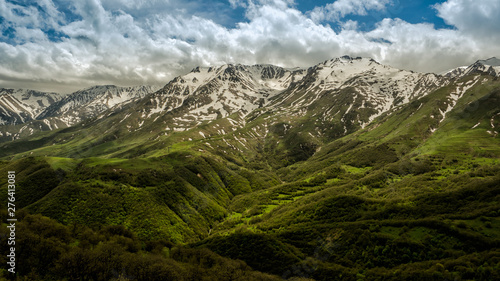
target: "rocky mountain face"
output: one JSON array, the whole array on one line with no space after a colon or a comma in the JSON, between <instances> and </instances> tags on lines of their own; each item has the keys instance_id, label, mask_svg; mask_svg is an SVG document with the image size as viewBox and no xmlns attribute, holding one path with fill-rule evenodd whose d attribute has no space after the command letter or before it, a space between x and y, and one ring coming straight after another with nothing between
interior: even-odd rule
<instances>
[{"instance_id":1,"label":"rocky mountain face","mask_svg":"<svg viewBox=\"0 0 500 281\"><path fill-rule=\"evenodd\" d=\"M103 112L109 110L114 111L131 102L136 101L157 90L159 87L151 86L120 87L112 85L107 85L103 86L95 86L75 92L71 94L64 96L54 93L44 93L28 90L4 90L5 94L2 94L1 98L0 110L9 109L11 113L1 113L7 117L2 117L3 124L8 126L0 127L0 139L6 141L19 138L24 136L28 136L40 131L48 131L56 129L70 127L84 120L94 117ZM15 102L20 99L23 102Z\"/></svg>"},{"instance_id":2,"label":"rocky mountain face","mask_svg":"<svg viewBox=\"0 0 500 281\"><path fill-rule=\"evenodd\" d=\"M216 68L195 68L189 74L175 78L162 89L150 96L138 107L142 114L141 118L146 120L151 117L155 119L168 113L175 113L176 117L170 128L177 131L184 130L208 120L226 117L235 113L244 117L257 108L267 105L271 99L286 89L293 83L302 79L306 71L302 69L286 69L270 65L256 65L252 66L236 65L224 65Z\"/></svg>"},{"instance_id":3,"label":"rocky mountain face","mask_svg":"<svg viewBox=\"0 0 500 281\"><path fill-rule=\"evenodd\" d=\"M240 145L239 139L256 139L256 135L261 136L269 146L265 149L275 150L282 146L280 139L287 135L286 143L298 142L309 151L298 159L312 155L321 144L337 139L366 128L381 116L393 113L443 87L454 87L435 108L436 112L432 116L433 121L429 128L430 133L434 132L468 89L480 82L480 77L455 85L458 79L475 73L495 76L498 62L494 58L476 63L466 68L458 68L454 74L438 75L430 73L416 73L383 65L370 58L344 56L326 61L306 69L298 68L290 69L269 65L227 65L207 68L197 67L187 74L177 77L158 90L149 86L124 88L113 86L97 86L76 92L53 103L38 114L35 121L16 127L2 126L3 130L12 130L7 138L4 132L4 141L30 135L39 130L49 130L69 127L83 121L102 137L107 135L106 140L145 138L156 141L173 136L178 132L196 131L190 139L207 139L217 136L221 137L231 133L233 140ZM253 150L257 144L241 145L240 150Z\"/></svg>"},{"instance_id":4,"label":"rocky mountain face","mask_svg":"<svg viewBox=\"0 0 500 281\"><path fill-rule=\"evenodd\" d=\"M500 59L496 58L497 57L493 57L485 60L478 60L473 64L469 66L464 66L456 68L444 74L447 78L459 78L470 74L477 73L486 73L492 76L500 77Z\"/></svg>"},{"instance_id":5,"label":"rocky mountain face","mask_svg":"<svg viewBox=\"0 0 500 281\"><path fill-rule=\"evenodd\" d=\"M157 87L152 86L120 87L112 85L106 85L104 86L95 86L75 92L65 97L59 101L46 108L38 117L39 120L52 117L56 117L63 122L67 126L71 126L77 123L95 116L109 109L124 105L142 98L158 89Z\"/></svg>"},{"instance_id":6,"label":"rocky mountain face","mask_svg":"<svg viewBox=\"0 0 500 281\"><path fill-rule=\"evenodd\" d=\"M302 80L286 90L281 98L274 101L272 107L283 114L303 117L312 109L316 111L313 115L323 124L339 119L345 135L348 131L348 127L363 128L377 117L388 111L393 110L416 99L423 97L436 89L449 83L448 79L434 74L417 73L401 70L380 64L372 59L366 58L353 58L346 56L341 58L333 59L319 64L309 69L307 74Z\"/></svg>"},{"instance_id":7,"label":"rocky mountain face","mask_svg":"<svg viewBox=\"0 0 500 281\"><path fill-rule=\"evenodd\" d=\"M25 123L35 119L49 106L62 99L62 95L55 93L49 93L23 89L10 89L0 88L0 125L13 125Z\"/></svg>"},{"instance_id":8,"label":"rocky mountain face","mask_svg":"<svg viewBox=\"0 0 500 281\"><path fill-rule=\"evenodd\" d=\"M365 58L353 58L347 56L323 62L308 69L287 69L270 65L225 65L218 67L205 68L197 67L188 74L175 78L158 91L146 97L156 89L150 87L122 88L114 86L98 86L82 90L67 96L45 108L34 119L43 121L38 127L39 131L67 127L103 114L113 108L112 112L120 111L125 104L130 103L131 108L123 112L120 123L129 118L136 120L127 125L129 131L142 130L142 127L153 126L149 131L157 131L157 126L162 126L165 132L172 131L184 131L206 122L236 114L237 118L242 120L247 115L259 108L267 108L277 115L303 117L308 112L315 112L316 118L324 123L339 119L343 131L339 136L359 127L363 128L381 114L423 96L447 83L448 79L434 74L424 74L405 71L382 65L371 59Z\"/></svg>"},{"instance_id":9,"label":"rocky mountain face","mask_svg":"<svg viewBox=\"0 0 500 281\"><path fill-rule=\"evenodd\" d=\"M53 103L38 114L43 119L17 125L5 125L0 128L16 131L19 139L0 142L0 171L16 171L20 193L15 206L59 221L50 233L60 233L63 224L76 238L60 244L49 235L50 242L40 245L64 245L60 265L39 265L41 273L50 268L58 269L68 266L78 270L83 252L88 257L110 256L107 250L123 248L117 262L135 252L141 260L136 264L145 265L144 250L167 262L173 257L210 264L203 258L187 258L177 246L195 243L189 251L205 247L225 257L244 261L254 269L291 280L301 277L313 280L404 280L443 279L498 280L495 259L500 261L500 212L500 83L495 59L484 60L446 75L417 73L384 66L369 58L354 58L345 56L323 62L306 69L288 69L267 65L225 65L213 68L197 68L172 80L161 89L139 97L114 87L97 87L78 92ZM40 228L38 223L25 219L36 234ZM28 260L32 253L45 254L45 249L26 251ZM134 234L142 241L135 246L129 244ZM32 136L29 128L47 131ZM7 180L4 176L3 193L7 195ZM96 267L95 277L105 272ZM88 225L88 230L81 229L78 225ZM96 238L89 238L93 230ZM25 274L33 274L32 267Z\"/></svg>"},{"instance_id":10,"label":"rocky mountain face","mask_svg":"<svg viewBox=\"0 0 500 281\"><path fill-rule=\"evenodd\" d=\"M242 65L226 65L216 68L197 68L188 74L174 79L162 89L142 100L126 113L122 113L121 123L128 118L135 120L128 125L129 132L140 130L167 135L171 132L186 131L203 123L230 116L231 122L243 125L245 117L251 114L254 118L261 113L270 112L277 118L281 116L288 118L301 118L308 114L314 114L316 120L326 123L339 119L343 134L347 133L348 129L363 128L381 114L405 104L449 83L449 79L433 74L424 74L401 70L382 65L371 59L365 58L352 58L348 56L320 63L308 69L288 69L267 65L246 66Z\"/></svg>"}]
</instances>

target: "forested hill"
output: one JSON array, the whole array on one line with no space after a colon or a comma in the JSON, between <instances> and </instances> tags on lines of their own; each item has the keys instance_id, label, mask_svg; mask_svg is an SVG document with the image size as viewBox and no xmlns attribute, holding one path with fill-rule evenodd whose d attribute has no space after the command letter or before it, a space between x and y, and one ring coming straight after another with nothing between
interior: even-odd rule
<instances>
[{"instance_id":1,"label":"forested hill","mask_svg":"<svg viewBox=\"0 0 500 281\"><path fill-rule=\"evenodd\" d=\"M396 69L367 58L342 57L326 61L306 69L287 69L269 65L228 65L210 68L198 68L167 83L164 87L82 118L80 123L36 132L0 144L0 172L16 171L16 206L19 280L280 280L500 280L500 144L500 83L493 60L485 60L443 75L418 73ZM7 179L0 176L0 198L7 203ZM7 236L2 234L0 244L3 253L8 253ZM2 224L7 221L7 212L2 208ZM13 277L3 270L1 278ZM8 256L2 255L0 261L6 264Z\"/></svg>"}]
</instances>

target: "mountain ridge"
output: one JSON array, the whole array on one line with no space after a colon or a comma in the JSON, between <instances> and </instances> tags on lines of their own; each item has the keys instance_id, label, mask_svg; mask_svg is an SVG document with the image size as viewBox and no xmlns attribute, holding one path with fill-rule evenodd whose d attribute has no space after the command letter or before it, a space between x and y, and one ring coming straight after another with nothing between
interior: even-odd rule
<instances>
[{"instance_id":1,"label":"mountain ridge","mask_svg":"<svg viewBox=\"0 0 500 281\"><path fill-rule=\"evenodd\" d=\"M448 71L442 75L452 78L459 78L467 75L473 73L487 73L493 76L500 77L500 60L495 57L491 57L491 58L483 60L478 60L474 63L469 66L461 66Z\"/></svg>"},{"instance_id":2,"label":"mountain ridge","mask_svg":"<svg viewBox=\"0 0 500 281\"><path fill-rule=\"evenodd\" d=\"M44 92L26 89L12 89L0 88L0 125L14 125L24 123L35 119L42 113L44 109L62 98L61 94Z\"/></svg>"},{"instance_id":3,"label":"mountain ridge","mask_svg":"<svg viewBox=\"0 0 500 281\"><path fill-rule=\"evenodd\" d=\"M316 120L313 125L316 129L307 133L324 140L341 137L365 127L378 117L450 83L454 78L432 74L417 73L398 69L383 65L370 58L344 56L325 61L309 68L290 69L269 65L256 65L250 66L229 64L218 67L197 67L187 74L176 77L161 88L136 98L132 102L120 105L109 111L103 95L94 103L98 110L90 110L86 117L82 118L82 109L74 115L68 114L65 119L57 117L62 104L70 105L71 97L77 97L79 93L85 94L85 90L79 91L46 109L41 116L48 117L37 129L49 129L67 127L80 121L99 123L100 119L116 115L115 121L107 120L102 130L107 132L114 128L114 137L127 137L127 133L146 132L153 139L188 130L221 118L229 118L231 123L243 126L251 113L253 119L266 112L272 112L279 119L304 118L308 112L315 116ZM33 126L16 128L24 132L33 130ZM453 106L450 100L448 109L442 109L441 117ZM99 89L106 89L102 85Z\"/></svg>"},{"instance_id":4,"label":"mountain ridge","mask_svg":"<svg viewBox=\"0 0 500 281\"><path fill-rule=\"evenodd\" d=\"M173 95L170 101L164 101L160 99L155 101L151 100L151 104L159 101L162 105L157 104L155 109L150 110L147 115L170 109L166 104L181 104L185 100L181 97L194 92L200 85L216 78L223 82L223 79L233 79L232 83L245 81L244 87L252 88L254 92L264 91L263 99L258 102L257 107L261 106L274 96L278 91L284 91L292 83L299 82L306 72L319 67L326 67L333 70L335 64L345 64L365 60L386 69L391 67L382 65L370 58L352 57L346 55L341 57L328 60L308 68L284 68L267 64L259 64L248 66L237 64L228 64L217 67L195 67L191 72L173 79L160 89L148 85L149 89L141 90L144 93L122 99L116 95L111 99L112 105L108 104L110 100L103 97L98 97L100 89L112 88L117 89L134 92L134 88L146 87L147 86L127 87L119 87L110 85L94 86L77 91L64 97L58 103L39 111L31 118L39 120L58 116L58 121L43 120L48 125L46 129L70 126L100 113L119 103L132 99L136 100L159 90L164 90L172 83L177 84L176 88L170 91L176 91L180 93L182 87L183 95ZM478 69L482 63L496 58L475 62L476 66L472 65L467 69L458 68L444 75L450 78L462 76L473 71L493 71L491 75L499 75L494 67ZM210 119L208 115L212 114L213 119L214 113L207 113L211 106L223 116L228 113L216 102L223 103L214 96L204 98L215 99L214 104L208 105L203 109L198 110ZM255 109L255 95L250 103L238 99L231 105L224 105L230 107L232 112L236 110L235 106L243 106L246 114ZM326 88L335 87L335 79L342 79L342 69L333 78L326 75L318 80L320 81L328 77L331 82L327 82ZM385 106L379 104L377 111L380 116L390 105L388 99ZM15 125L31 119L24 117L15 120L21 120L9 125ZM32 116L31 112L22 112L22 116ZM276 79L275 75L287 75L287 77L280 77ZM81 110L83 106L93 108L85 110ZM372 121L376 116L372 116L369 120L360 122ZM72 107L72 114L69 108L65 110L63 107ZM408 73L415 73L411 71L399 70ZM80 112L75 111L76 107L80 107ZM439 75L435 75L432 79L438 79ZM11 135L15 135L15 132L7 132ZM218 70L223 72L215 75ZM163 95L157 95L158 99ZM407 96L404 101L408 102ZM76 100L80 98L80 103ZM83 102L87 98L87 103ZM343 76L350 74L344 73ZM246 96L247 100L251 98Z\"/></svg>"},{"instance_id":5,"label":"mountain ridge","mask_svg":"<svg viewBox=\"0 0 500 281\"><path fill-rule=\"evenodd\" d=\"M67 128L43 132L0 144L0 171L15 171L19 192L16 205L24 216L18 222L32 232L19 232L19 241L32 241L35 233L42 233L43 249L60 240L49 233L66 234L58 245L59 258L38 266L21 269L24 275L36 272L43 278L64 279L61 270L47 271L50 267L78 269L82 258L106 257L116 265L132 259L141 261L145 272L154 271L152 264L163 272L181 273L177 259L189 264L205 264L216 272L221 272L207 256L219 255L262 272L275 275L277 279L356 280L491 279L500 260L500 138L500 80L490 72L474 71L456 78L407 71L381 65L369 59L344 57L323 62L307 69L288 70L277 67L230 65L210 69L200 68L171 81L161 89L142 98L99 113ZM109 272L86 268L80 276L98 271L103 281L114 277ZM7 180L0 177L0 199L7 199ZM40 253L38 244L24 242L28 247L26 259L33 253ZM59 229L46 234L38 226L50 224L46 229ZM125 267L126 274L136 274L135 270ZM158 263L143 258L153 256ZM229 276L241 276L241 270ZM96 258L97 264L109 265Z\"/></svg>"},{"instance_id":6,"label":"mountain ridge","mask_svg":"<svg viewBox=\"0 0 500 281\"><path fill-rule=\"evenodd\" d=\"M102 85L89 87L64 96L53 93L58 99L53 99L45 106L36 108L30 111L28 110L19 112L20 116L26 116L29 118L17 118L18 122L12 122L6 126L0 126L0 141L7 141L20 138L24 136L29 136L39 132L55 130L72 126L82 121L93 117L107 110L120 110L118 108L143 97L152 92L156 91L159 87L151 86L122 87L111 85ZM7 93L1 96L4 100L12 97ZM16 92L15 89L10 92Z\"/></svg>"}]
</instances>

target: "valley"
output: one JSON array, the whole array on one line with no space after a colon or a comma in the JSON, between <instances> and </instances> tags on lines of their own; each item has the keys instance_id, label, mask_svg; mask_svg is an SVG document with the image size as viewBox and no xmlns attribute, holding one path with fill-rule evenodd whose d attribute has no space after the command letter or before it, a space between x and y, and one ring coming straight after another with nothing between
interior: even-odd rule
<instances>
[{"instance_id":1,"label":"valley","mask_svg":"<svg viewBox=\"0 0 500 281\"><path fill-rule=\"evenodd\" d=\"M19 278L30 280L450 280L500 280L500 146L500 85L497 59L488 59L441 75L400 70L366 58L343 56L310 67L289 69L270 65L226 65L208 68L198 68L167 83L163 88L98 86L52 100L39 109L22 111L2 111L0 172L16 171L18 186L16 203L19 209L19 242L26 250L20 253ZM7 177L0 179L1 201L7 201ZM2 223L8 214L2 209Z\"/></svg>"}]
</instances>

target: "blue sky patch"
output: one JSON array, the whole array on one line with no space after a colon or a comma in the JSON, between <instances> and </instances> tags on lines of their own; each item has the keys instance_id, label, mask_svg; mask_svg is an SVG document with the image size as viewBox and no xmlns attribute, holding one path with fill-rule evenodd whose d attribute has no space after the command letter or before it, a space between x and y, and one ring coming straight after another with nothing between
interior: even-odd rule
<instances>
[{"instance_id":1,"label":"blue sky patch","mask_svg":"<svg viewBox=\"0 0 500 281\"><path fill-rule=\"evenodd\" d=\"M3 63L0 68L0 87L16 87L20 77L34 85L68 84L68 88L102 84L134 85L143 84L161 84L198 66L216 66L227 63L256 64L272 64L288 67L303 67L344 55L370 57L381 63L408 70L439 73L458 66L469 65L479 59L499 56L500 34L500 7L497 0L467 1L461 0L339 0L335 1L285 0L157 0L153 1L109 0L0 0L2 7L0 11L0 53ZM61 56L50 57L46 53L55 53Z\"/></svg>"}]
</instances>

